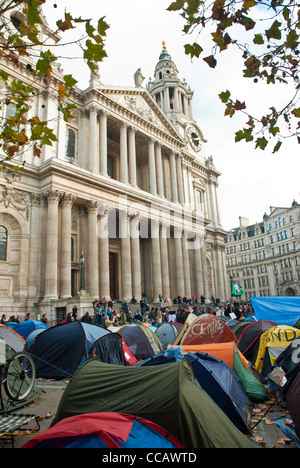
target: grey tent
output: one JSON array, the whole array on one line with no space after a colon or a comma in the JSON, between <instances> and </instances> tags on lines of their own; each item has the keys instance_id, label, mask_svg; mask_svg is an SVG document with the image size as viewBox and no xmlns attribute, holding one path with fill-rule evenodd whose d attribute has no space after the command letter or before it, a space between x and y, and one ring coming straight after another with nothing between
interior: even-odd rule
<instances>
[{"instance_id":1,"label":"grey tent","mask_svg":"<svg viewBox=\"0 0 300 468\"><path fill-rule=\"evenodd\" d=\"M62 396L53 425L65 418L80 414L111 411L130 414L147 419L161 426L176 438L187 448L196 448L200 447L213 448L252 448L257 446L244 436L234 425L205 392L195 382L195 377L190 363L185 358L181 361L161 366L140 367L130 366L126 367L103 363L97 359L93 359L86 362L73 376Z\"/></svg>"},{"instance_id":2,"label":"grey tent","mask_svg":"<svg viewBox=\"0 0 300 468\"><path fill-rule=\"evenodd\" d=\"M159 339L164 348L165 349L170 345L174 343L174 341L183 325L172 322L164 322L158 326L155 332L155 333Z\"/></svg>"}]
</instances>

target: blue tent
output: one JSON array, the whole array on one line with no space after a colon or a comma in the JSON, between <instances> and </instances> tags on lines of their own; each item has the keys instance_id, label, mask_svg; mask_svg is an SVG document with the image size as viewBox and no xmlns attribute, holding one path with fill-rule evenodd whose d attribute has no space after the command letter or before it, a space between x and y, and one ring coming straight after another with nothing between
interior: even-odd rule
<instances>
[{"instance_id":1,"label":"blue tent","mask_svg":"<svg viewBox=\"0 0 300 468\"><path fill-rule=\"evenodd\" d=\"M36 320L28 320L17 324L14 328L15 331L26 340L30 333L35 330L38 329L48 329L49 327L48 325L40 321Z\"/></svg>"},{"instance_id":2,"label":"blue tent","mask_svg":"<svg viewBox=\"0 0 300 468\"><path fill-rule=\"evenodd\" d=\"M228 365L216 357L202 352L182 354L180 348L176 350L169 350L164 354L157 355L150 358L140 364L140 366L165 364L179 360L185 357L190 361L196 378L200 386L211 398L235 425L239 429L245 434L249 433L249 429L252 405L248 396L244 391L236 375Z\"/></svg>"},{"instance_id":3,"label":"blue tent","mask_svg":"<svg viewBox=\"0 0 300 468\"><path fill-rule=\"evenodd\" d=\"M55 326L44 331L36 336L33 341L26 344L26 349L34 358L36 369L36 374L38 378L54 379L58 380L70 378L77 369L88 359L96 356L104 362L121 365L124 363L123 354L122 337L117 333L113 333L99 326L77 321L69 323Z\"/></svg>"},{"instance_id":4,"label":"blue tent","mask_svg":"<svg viewBox=\"0 0 300 468\"><path fill-rule=\"evenodd\" d=\"M275 322L279 325L283 325L294 326L296 322L300 319L300 297L294 296L281 296L277 297L250 297L250 298L255 314L257 320L269 320Z\"/></svg>"}]
</instances>

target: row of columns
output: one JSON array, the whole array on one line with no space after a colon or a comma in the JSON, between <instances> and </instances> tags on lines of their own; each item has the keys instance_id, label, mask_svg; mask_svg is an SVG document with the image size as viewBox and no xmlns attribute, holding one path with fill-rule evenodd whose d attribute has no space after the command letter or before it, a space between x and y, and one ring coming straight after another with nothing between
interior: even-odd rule
<instances>
[{"instance_id":1,"label":"row of columns","mask_svg":"<svg viewBox=\"0 0 300 468\"><path fill-rule=\"evenodd\" d=\"M89 168L91 171L100 172L101 175L107 176L107 128L108 114L105 112L100 112L99 117L99 151L97 141L97 125L99 109L95 104L90 107L90 141ZM124 122L121 126L120 131L120 182L137 187L136 140L136 130ZM162 145L149 137L148 148L149 182L150 193L165 198L162 157ZM192 200L185 200L182 163L182 155L171 151L170 156L170 172L172 196L172 202L184 205L185 201L189 203Z\"/></svg>"},{"instance_id":2,"label":"row of columns","mask_svg":"<svg viewBox=\"0 0 300 468\"><path fill-rule=\"evenodd\" d=\"M45 194L48 203L47 214L47 229L45 267L45 299L54 299L58 297L58 289L62 298L71 297L71 246L72 206L76 197L70 194L61 194L56 189ZM87 207L88 218L87 227L87 236L88 246L86 268L87 288L90 296L110 296L109 270L109 260L108 209L98 216L98 202L88 202ZM121 244L121 290L122 298L129 300L133 295L139 299L142 293L141 288L141 267L140 220L139 215L130 215L125 211L119 211L119 217L120 229L119 233ZM167 224L152 221L151 242L152 284L154 301L158 300L160 293L165 298L170 298L171 291L169 266ZM187 233L180 228L174 228L174 246L177 295L186 296L192 296L189 257L189 250L187 246ZM208 295L205 248L203 247L193 250L195 257L194 263L198 296L204 292ZM61 205L61 250L60 273L60 287L58 287L58 211L59 201ZM101 268L99 268L99 257L101 257Z\"/></svg>"}]
</instances>

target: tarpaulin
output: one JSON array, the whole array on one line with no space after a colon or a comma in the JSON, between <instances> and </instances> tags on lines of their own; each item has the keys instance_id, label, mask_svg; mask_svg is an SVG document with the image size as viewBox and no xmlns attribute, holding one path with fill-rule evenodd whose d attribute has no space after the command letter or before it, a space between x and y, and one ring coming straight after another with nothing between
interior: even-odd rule
<instances>
[{"instance_id":1,"label":"tarpaulin","mask_svg":"<svg viewBox=\"0 0 300 468\"><path fill-rule=\"evenodd\" d=\"M300 317L300 297L293 296L289 297L285 296L281 296L277 297L250 297L250 298L257 320L263 319L264 320L268 320L276 322L279 325L283 325L294 326Z\"/></svg>"}]
</instances>

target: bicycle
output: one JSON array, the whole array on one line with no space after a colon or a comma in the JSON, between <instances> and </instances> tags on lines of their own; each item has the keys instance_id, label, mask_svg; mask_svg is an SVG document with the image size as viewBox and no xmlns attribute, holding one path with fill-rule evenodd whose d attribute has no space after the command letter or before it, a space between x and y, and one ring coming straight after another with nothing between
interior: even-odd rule
<instances>
[{"instance_id":1,"label":"bicycle","mask_svg":"<svg viewBox=\"0 0 300 468\"><path fill-rule=\"evenodd\" d=\"M35 376L36 374L34 361L31 355L24 351L19 352L14 352L0 363L0 397L1 403L0 414L6 411L5 410L3 387L9 399L18 402L26 400L33 388L35 383Z\"/></svg>"}]
</instances>

